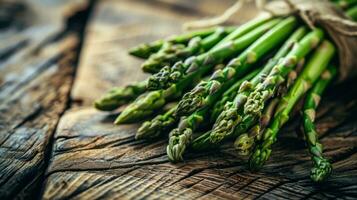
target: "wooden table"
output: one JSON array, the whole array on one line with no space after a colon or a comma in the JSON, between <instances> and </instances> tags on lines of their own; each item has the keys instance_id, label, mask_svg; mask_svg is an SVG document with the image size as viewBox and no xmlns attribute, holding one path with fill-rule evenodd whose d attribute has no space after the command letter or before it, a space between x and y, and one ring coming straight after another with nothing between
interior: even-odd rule
<instances>
[{"instance_id":1,"label":"wooden table","mask_svg":"<svg viewBox=\"0 0 357 200\"><path fill-rule=\"evenodd\" d=\"M303 140L297 138L299 119L295 118L282 131L271 158L261 172L253 173L247 170L245 158L237 156L229 144L215 151L185 154L185 163L171 164L166 157L165 148L167 141L166 137L154 142L137 141L133 138L138 125L112 126L116 113L104 113L92 109L92 102L112 86L124 85L130 82L144 79L147 75L138 72L141 61L127 55L128 48L141 42L154 40L175 33L179 33L184 22L221 13L235 0L180 0L121 0L87 1L54 0L50 1L28 0L12 5L5 2L8 7L0 6L0 14L4 13L0 27L0 199L24 198L67 199L241 199L357 199L357 94L356 81L351 81L335 86L324 98L318 114L317 125L326 154L333 162L334 174L325 184L316 185L309 180L309 172L311 165ZM250 4L237 16L230 20L234 23L239 23L254 16L256 10Z\"/></svg>"}]
</instances>

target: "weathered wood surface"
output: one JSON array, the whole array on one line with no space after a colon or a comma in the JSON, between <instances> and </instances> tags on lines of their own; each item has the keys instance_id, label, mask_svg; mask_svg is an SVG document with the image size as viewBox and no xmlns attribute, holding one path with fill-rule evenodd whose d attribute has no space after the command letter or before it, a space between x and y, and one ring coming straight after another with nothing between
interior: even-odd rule
<instances>
[{"instance_id":1,"label":"weathered wood surface","mask_svg":"<svg viewBox=\"0 0 357 200\"><path fill-rule=\"evenodd\" d=\"M327 155L333 161L334 173L329 181L321 185L314 185L308 177L311 164L302 140L296 138L298 118L294 119L282 132L279 142L274 146L273 156L261 172L253 174L247 170L245 158L236 156L229 143L215 151L186 154L184 163L172 164L168 161L165 151L167 137L155 142L135 141L134 136L138 125L112 126L116 113L103 113L92 109L92 102L112 86L123 85L133 81L145 79L146 75L138 72L140 61L127 55L127 48L141 42L154 40L181 31L181 26L184 22L220 13L235 1L198 0L194 1L188 0L107 0L99 1L95 4L85 36L77 73L75 70L80 40L77 26L84 26L80 20L76 24L68 25L67 19L78 10L86 9L87 1L51 1L27 0L33 9L22 7L11 8L13 15L8 15L0 20L0 99L0 199L15 198L72 199L254 199L357 199L357 193L357 94L356 81L337 86L324 100L318 115L318 126ZM238 23L254 15L253 8L249 6L230 22ZM0 16L5 12L0 5ZM10 22L3 19L16 19Z\"/></svg>"},{"instance_id":2,"label":"weathered wood surface","mask_svg":"<svg viewBox=\"0 0 357 200\"><path fill-rule=\"evenodd\" d=\"M325 99L319 113L318 128L322 134L322 141L326 146L326 155L333 161L334 173L330 180L322 185L314 185L308 177L311 164L303 141L296 138L298 119L285 128L274 150L272 158L260 173L252 173L247 170L245 158L236 156L229 144L219 150L185 155L185 163L171 164L165 154L166 138L153 142L137 141L133 138L138 125L126 125L114 127L112 123L117 115L98 112L90 107L93 100L113 85L123 85L132 81L144 79L145 75L137 72L140 62L127 55L126 50L134 44L155 39L178 31L183 22L200 16L208 6L218 5L210 0L196 4L191 1L176 2L170 1L103 1L98 4L90 21L78 71L71 97L81 103L66 112L61 119L54 137L54 144L43 197L45 199L101 199L241 199L245 198L250 199L318 199L335 198L352 199L357 198L357 146L356 127L357 121L356 88L351 88L352 83L337 87L336 92ZM232 1L220 1L224 4L228 5Z\"/></svg>"},{"instance_id":3,"label":"weathered wood surface","mask_svg":"<svg viewBox=\"0 0 357 200\"><path fill-rule=\"evenodd\" d=\"M59 118L67 107L71 85L73 81L75 50L78 46L79 36L66 30L66 20L73 14L86 6L85 1L29 1L25 2L4 1L0 3L0 12L2 16L0 36L1 40L0 51L0 182L0 199L13 198L27 198L32 197L38 193L43 181L43 175L47 164L45 158L50 152L48 148Z\"/></svg>"}]
</instances>

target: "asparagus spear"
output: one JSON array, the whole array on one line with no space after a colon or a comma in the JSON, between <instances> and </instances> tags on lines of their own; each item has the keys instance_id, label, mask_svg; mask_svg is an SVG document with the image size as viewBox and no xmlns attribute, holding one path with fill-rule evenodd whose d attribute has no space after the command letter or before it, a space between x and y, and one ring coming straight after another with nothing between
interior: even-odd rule
<instances>
[{"instance_id":1,"label":"asparagus spear","mask_svg":"<svg viewBox=\"0 0 357 200\"><path fill-rule=\"evenodd\" d=\"M149 43L144 43L134 47L129 50L129 54L130 54L139 58L143 58L145 59L147 58L154 53L158 52L163 45L164 44L164 40L160 39Z\"/></svg>"},{"instance_id":2,"label":"asparagus spear","mask_svg":"<svg viewBox=\"0 0 357 200\"><path fill-rule=\"evenodd\" d=\"M153 91L151 92L145 93L141 95L133 102L126 107L120 114L116 119L114 123L118 125L119 124L127 123L136 122L148 116L153 114L156 110L161 108L166 104L167 100L174 97L175 96L180 94L180 91L178 91L178 86L177 88L174 84L171 88L164 90Z\"/></svg>"},{"instance_id":3,"label":"asparagus spear","mask_svg":"<svg viewBox=\"0 0 357 200\"><path fill-rule=\"evenodd\" d=\"M174 61L174 59L179 59L177 54L188 48L192 51L198 51L199 49L201 37L197 37L192 39L191 39L187 46L184 44L174 44L170 42L163 42L163 44L161 48L156 52L151 54L145 62L141 65L141 69L145 72L150 73L156 73L162 68L167 65L170 65L170 61ZM180 55L183 56L185 55Z\"/></svg>"},{"instance_id":4,"label":"asparagus spear","mask_svg":"<svg viewBox=\"0 0 357 200\"><path fill-rule=\"evenodd\" d=\"M96 101L95 100L94 107L98 109L104 111L111 111L116 109L121 106L130 102L146 91L146 88L147 80L139 82L123 87L117 87L113 88L102 97Z\"/></svg>"},{"instance_id":5,"label":"asparagus spear","mask_svg":"<svg viewBox=\"0 0 357 200\"><path fill-rule=\"evenodd\" d=\"M197 80L193 79L187 79L174 84L167 89L158 90L149 92L144 94L140 96L133 102L125 108L121 114L116 118L115 124L129 123L133 122L137 122L142 119L154 113L159 109L163 107L167 102L167 101L175 99L181 96L184 91L186 87L191 87L197 83ZM221 63L216 66L222 65Z\"/></svg>"},{"instance_id":6,"label":"asparagus spear","mask_svg":"<svg viewBox=\"0 0 357 200\"><path fill-rule=\"evenodd\" d=\"M208 28L210 29L204 29L190 32L179 35L174 35L166 39L162 39L158 40L148 43L144 43L130 49L129 52L132 55L141 58L147 58L152 54L158 52L164 44L165 42L169 42L173 44L185 44L190 40L195 37L204 37L211 34L216 30L212 28Z\"/></svg>"},{"instance_id":7,"label":"asparagus spear","mask_svg":"<svg viewBox=\"0 0 357 200\"><path fill-rule=\"evenodd\" d=\"M237 81L234 85L231 86L228 90L224 92L220 100L217 101L212 109L210 120L212 122L214 122L219 115L223 110L225 103L234 99L242 83L241 81ZM256 77L260 77L264 70L256 69L248 75L247 76L245 79L246 80L250 80L255 77L258 73L260 74Z\"/></svg>"},{"instance_id":8,"label":"asparagus spear","mask_svg":"<svg viewBox=\"0 0 357 200\"><path fill-rule=\"evenodd\" d=\"M151 120L144 122L142 125L138 130L138 131L136 135L136 139L152 139L157 137L163 133L169 130L177 122L177 118L174 114L177 108L177 104L176 106L172 108L165 113L157 116ZM228 97L233 95L230 94L236 91L233 89L228 90L230 91L226 91L222 97L221 103L224 104L224 102L228 101ZM248 74L244 79L248 80L254 77L259 71L258 69ZM239 81L233 86L239 88L239 86L243 82ZM220 112L218 108L214 108L216 112ZM215 119L212 117L211 115L211 119Z\"/></svg>"},{"instance_id":9,"label":"asparagus spear","mask_svg":"<svg viewBox=\"0 0 357 200\"><path fill-rule=\"evenodd\" d=\"M206 106L211 100L213 93L220 93L232 85L236 80L247 72L251 67L255 63L268 52L277 46L292 32L297 23L296 17L289 17L281 22L257 40L236 58L231 61L224 69L216 71L208 81L202 81L191 91L185 94L182 99L178 104L178 107L176 113L181 116L189 114L196 110Z\"/></svg>"},{"instance_id":10,"label":"asparagus spear","mask_svg":"<svg viewBox=\"0 0 357 200\"><path fill-rule=\"evenodd\" d=\"M187 46L183 44L174 44L170 42L165 42L160 50L156 53L151 55L141 66L144 72L156 73L165 66L169 66L180 60L185 59L189 57L198 53L207 51L229 33L233 31L233 27L228 27L224 28L219 26L214 33L202 39L200 37L196 37L190 40Z\"/></svg>"},{"instance_id":11,"label":"asparagus spear","mask_svg":"<svg viewBox=\"0 0 357 200\"><path fill-rule=\"evenodd\" d=\"M235 117L234 108L235 106L236 111L240 109L237 103L244 101L249 94L250 91L249 88L253 89L255 85L256 85L264 80L266 76L276 64L279 60L288 54L292 46L301 38L305 35L306 31L306 27L300 27L292 34L282 46L272 59L264 66L262 71L249 83L246 83L242 90L247 89L246 91L242 91L238 92L235 98L239 101L227 103L228 104L226 108L227 111L222 111L221 116L217 120L214 126L214 130L204 134L198 138L193 141L193 148L196 150L203 150L211 147L215 147L219 145L219 143L225 139L232 137L236 137L240 134L246 131L250 126L254 124L255 119L243 117L242 110L238 113L240 116ZM243 119L242 123L235 129L236 125L238 124L239 120L228 120L228 116L234 117L236 119ZM228 110L232 110L229 113Z\"/></svg>"},{"instance_id":12,"label":"asparagus spear","mask_svg":"<svg viewBox=\"0 0 357 200\"><path fill-rule=\"evenodd\" d=\"M244 133L238 136L234 143L234 146L240 156L241 155L246 156L251 154L251 152L255 146L256 141L260 140L261 138L261 134L264 130L266 126L268 126L271 119L271 116L273 116L275 108L280 100L278 98L274 98L265 109L260 119L260 122L254 126L246 133Z\"/></svg>"},{"instance_id":13,"label":"asparagus spear","mask_svg":"<svg viewBox=\"0 0 357 200\"><path fill-rule=\"evenodd\" d=\"M176 59L169 53L175 54L179 60L182 57L186 57L190 56L190 50L193 53L199 49L201 45L201 49L205 50L211 47L216 43L226 34L233 31L233 27L224 28L221 27L216 29L214 33L207 37L200 43L200 38L193 38L189 43L188 48L183 48L186 46L182 44L174 44L171 42L165 42L159 52L156 54L151 55L147 62L144 63L142 67L147 72L152 72L162 65L169 64L170 59ZM100 110L106 111L110 111L115 109L133 100L140 95L146 91L147 80L140 82L129 85L122 88L120 87L112 89L100 99L95 102L95 107Z\"/></svg>"},{"instance_id":14,"label":"asparagus spear","mask_svg":"<svg viewBox=\"0 0 357 200\"><path fill-rule=\"evenodd\" d=\"M240 26L242 27L238 28L234 31L224 38L217 44L212 48L213 50L216 49L220 48L220 47L225 45L227 42L232 41L242 36L246 33L258 26L263 25L261 24L268 22L266 21L271 20L271 16L269 15L270 16L265 16L254 19Z\"/></svg>"},{"instance_id":15,"label":"asparagus spear","mask_svg":"<svg viewBox=\"0 0 357 200\"><path fill-rule=\"evenodd\" d=\"M172 56L167 54L174 53L180 58L183 56L188 58L189 54L189 50L195 52L201 45L203 50L209 49L222 38L226 34L231 32L236 28L232 27L228 27L224 28L220 27L215 29L215 31L201 42L198 36L194 38L189 42L188 48L185 48L184 41L195 35L203 36L207 35L213 31L213 29L209 29L196 32L189 33L185 35L179 36L173 36L165 41L166 42L160 41L162 42L157 41L152 43L152 47L157 46L160 42L160 51L156 54L151 55L148 61L143 64L143 70L149 72L153 72L156 67L161 63L165 63L165 59L169 61ZM126 86L122 88L120 87L112 89L100 99L95 102L95 107L100 110L109 111L113 110L124 104L128 103L146 91L147 80L136 83ZM133 50L134 54L139 53L146 51L138 47ZM163 61L157 60L162 57L165 57ZM264 22L261 19L260 23ZM142 45L143 48L146 45ZM203 43L200 45L198 44Z\"/></svg>"},{"instance_id":16,"label":"asparagus spear","mask_svg":"<svg viewBox=\"0 0 357 200\"><path fill-rule=\"evenodd\" d=\"M238 154L238 155L245 156L249 155L251 151L254 146L255 143L253 138L260 137L261 133L261 126L260 128L259 124L257 124L251 128L247 133L244 133L238 136L234 143L234 148L237 150Z\"/></svg>"},{"instance_id":17,"label":"asparagus spear","mask_svg":"<svg viewBox=\"0 0 357 200\"><path fill-rule=\"evenodd\" d=\"M258 118L263 110L265 101L267 100L275 94L276 94L277 90L286 79L288 74L293 70L296 65L298 61L305 57L314 47L318 45L324 34L321 29L315 29L305 36L300 42L295 44L293 48L286 57L277 64L272 70L268 76L263 82L258 84L253 92L250 93L244 106L244 113L246 118Z\"/></svg>"},{"instance_id":18,"label":"asparagus spear","mask_svg":"<svg viewBox=\"0 0 357 200\"><path fill-rule=\"evenodd\" d=\"M210 68L202 68L205 70L200 70L199 73L193 73L193 68L198 65L193 64L189 70L187 71L191 71L192 73L179 81L172 84L166 89L160 89L138 97L138 99L127 107L118 117L115 123L117 124L136 121L138 117L139 118L143 118L153 113L164 105L166 101L174 96L180 96L185 89L193 83L200 79L203 73L210 70ZM225 55L234 53L234 52L245 48L262 34L279 21L278 19L271 21L241 38L236 40L235 41L224 46L225 51L221 52L222 48L214 53L209 55L214 55L214 57L208 56L204 62L205 67L209 66L213 63L220 63L220 57L226 57ZM194 58L188 60L196 60ZM233 48L236 51L232 51Z\"/></svg>"},{"instance_id":19,"label":"asparagus spear","mask_svg":"<svg viewBox=\"0 0 357 200\"><path fill-rule=\"evenodd\" d=\"M306 97L303 112L303 121L305 137L307 143L313 164L314 165L311 171L311 175L310 176L313 181L318 182L325 180L330 174L332 170L332 167L328 160L323 156L323 149L322 145L318 140L318 135L314 123L316 110L319 104L321 96L329 84L336 75L337 71L335 67L329 66L322 74L320 78L309 92Z\"/></svg>"},{"instance_id":20,"label":"asparagus spear","mask_svg":"<svg viewBox=\"0 0 357 200\"><path fill-rule=\"evenodd\" d=\"M175 162L182 161L183 159L183 154L185 151L187 145L191 142L192 138L193 131L200 125L209 112L208 108L206 108L195 112L189 116L187 117L183 117L180 122L178 128L173 129L170 133L169 138L169 143L166 149L168 157L170 161Z\"/></svg>"},{"instance_id":21,"label":"asparagus spear","mask_svg":"<svg viewBox=\"0 0 357 200\"><path fill-rule=\"evenodd\" d=\"M174 129L170 134L169 144L167 147L167 153L171 161L176 162L181 160L184 152L186 148L190 143L192 139L192 134L195 129L200 126L203 121L203 119L208 117L209 112L211 106L208 106L203 109L197 111L187 117L183 117L178 128ZM237 88L245 81L250 79L256 75L260 70L254 70L254 71L245 76L240 80L236 82ZM228 90L224 95L231 95Z\"/></svg>"},{"instance_id":22,"label":"asparagus spear","mask_svg":"<svg viewBox=\"0 0 357 200\"><path fill-rule=\"evenodd\" d=\"M169 130L177 122L177 118L174 114L176 110L177 106L175 106L165 113L161 115L157 115L156 117L151 120L144 122L138 130L135 137L137 139L151 139L155 138L159 136L163 133Z\"/></svg>"},{"instance_id":23,"label":"asparagus spear","mask_svg":"<svg viewBox=\"0 0 357 200\"><path fill-rule=\"evenodd\" d=\"M233 41L230 41L219 47L198 56L194 56L187 59L183 62L180 61L176 63L171 67L165 67L161 69L158 73L153 75L149 78L148 85L148 89L152 90L163 89L167 88L176 83L186 79L191 79L194 77L201 77L213 68L215 64L222 63L223 60L233 56L234 55L247 47L280 21L280 19L274 19L256 28L256 26L250 26L247 28L246 26L242 26L237 29L241 31L241 35L246 34Z\"/></svg>"},{"instance_id":24,"label":"asparagus spear","mask_svg":"<svg viewBox=\"0 0 357 200\"><path fill-rule=\"evenodd\" d=\"M292 87L288 92L281 100L278 105L276 111L274 118L270 126L266 130L263 135L262 141L256 148L250 158L249 164L251 169L258 169L263 166L266 161L270 156L271 152L271 146L276 140L277 135L280 128L289 120L289 115L293 108L296 103L300 98L314 83L325 69L333 56L335 52L335 48L331 42L326 40L322 42L322 43L314 53Z\"/></svg>"}]
</instances>

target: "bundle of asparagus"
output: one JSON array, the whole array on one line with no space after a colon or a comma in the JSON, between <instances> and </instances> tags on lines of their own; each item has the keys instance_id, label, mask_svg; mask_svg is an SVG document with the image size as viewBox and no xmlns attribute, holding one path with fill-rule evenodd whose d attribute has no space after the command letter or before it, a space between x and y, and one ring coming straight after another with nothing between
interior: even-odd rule
<instances>
[{"instance_id":1,"label":"bundle of asparagus","mask_svg":"<svg viewBox=\"0 0 357 200\"><path fill-rule=\"evenodd\" d=\"M336 60L335 45L327 39L324 30L320 28L310 29L295 16L275 17L270 16L255 19L238 27L221 27L195 31L140 45L130 50L131 55L147 59L142 66L142 70L152 74L147 80L129 85L125 87L112 89L95 103L97 110L112 111L123 105L128 104L116 119L115 124L137 122L150 116L157 115L142 124L136 135L136 139L154 139L170 131L167 149L168 158L173 162L182 161L186 150L200 151L219 147L223 142L234 141L234 146L240 155L250 156L249 165L252 170L259 169L268 160L280 129L289 119L296 104L303 99L306 92L305 103L303 110L303 123L307 145L313 164L311 179L317 182L325 180L331 172L332 168L328 160L323 156L322 145L319 141L314 124L315 113L323 92L336 75L337 69L333 67ZM336 5L343 7L351 19L357 19L357 7L353 4L345 4L341 1L336 1ZM164 106L170 102L174 102L173 106L165 111Z\"/></svg>"}]
</instances>

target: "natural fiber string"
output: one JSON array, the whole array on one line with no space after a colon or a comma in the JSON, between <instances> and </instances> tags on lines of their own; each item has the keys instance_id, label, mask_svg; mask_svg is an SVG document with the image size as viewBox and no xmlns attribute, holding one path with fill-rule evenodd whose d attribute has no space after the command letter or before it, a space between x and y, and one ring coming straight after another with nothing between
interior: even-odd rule
<instances>
[{"instance_id":1,"label":"natural fiber string","mask_svg":"<svg viewBox=\"0 0 357 200\"><path fill-rule=\"evenodd\" d=\"M357 30L357 24L348 20L337 18L336 18L332 16L324 16L320 18L327 21L331 21L337 23L342 23L347 26L351 28L355 28L355 30ZM349 36L354 37L352 36L357 36L357 31L351 31L344 30L339 27L333 27L333 29L337 32L341 33L343 35Z\"/></svg>"},{"instance_id":2,"label":"natural fiber string","mask_svg":"<svg viewBox=\"0 0 357 200\"><path fill-rule=\"evenodd\" d=\"M230 7L221 15L213 18L200 20L196 21L188 22L183 25L184 30L193 29L204 28L219 25L227 21L236 13L242 8L245 3L252 1L253 0L237 0L237 2ZM299 13L300 16L311 29L315 28L314 22L306 11L298 9L290 0L282 0L287 5L289 10L286 14ZM282 13L277 13L273 10L266 7L265 8L266 0L255 0L255 4L257 8L261 11L265 11L269 13L274 16L285 15ZM341 20L340 18L336 18L332 16L328 15L320 18L324 18L324 20L328 20L334 22L343 23L350 27L357 27L356 23L352 23L348 20ZM347 31L342 29L338 27L334 27L334 30L344 35L349 36L357 36L357 32L353 31Z\"/></svg>"},{"instance_id":3,"label":"natural fiber string","mask_svg":"<svg viewBox=\"0 0 357 200\"><path fill-rule=\"evenodd\" d=\"M338 81L340 82L350 78L355 78L357 75L357 69L356 71L357 61L354 56L357 55L357 24L346 17L343 11L336 7L334 4L327 0L283 0L279 1L272 1L268 6L282 13L299 16L304 21L306 25L313 29L316 26L322 27L330 37L337 47L339 64L339 77ZM285 10L284 8L280 10L278 8L284 5L285 3ZM277 2L274 5L273 2Z\"/></svg>"},{"instance_id":4,"label":"natural fiber string","mask_svg":"<svg viewBox=\"0 0 357 200\"><path fill-rule=\"evenodd\" d=\"M325 29L338 48L340 70L339 77L339 81L345 80L350 77L357 76L357 70L355 70L357 65L357 60L355 60L355 55L357 55L357 23L348 20L342 11L335 7L332 3L327 0L284 0L270 1L267 5L265 0L255 0L255 4L260 11L267 11L264 13L274 16L298 15L305 23L309 28L314 29L318 25ZM230 7L220 16L211 19L201 20L184 24L185 29L200 28L212 26L221 24L225 22L242 8L244 4L254 0L237 0L237 2Z\"/></svg>"},{"instance_id":5,"label":"natural fiber string","mask_svg":"<svg viewBox=\"0 0 357 200\"><path fill-rule=\"evenodd\" d=\"M215 26L223 23L227 21L236 13L242 8L245 3L252 1L253 0L237 0L237 2L230 7L221 15L217 16L213 18L200 20L196 21L188 22L183 25L184 30L203 28ZM265 1L266 0L255 0L256 5L259 9L260 10L264 9Z\"/></svg>"},{"instance_id":6,"label":"natural fiber string","mask_svg":"<svg viewBox=\"0 0 357 200\"><path fill-rule=\"evenodd\" d=\"M308 27L312 29L317 28L315 27L315 23L312 19L307 12L308 11L298 9L290 0L283 0L283 2L287 4L289 9L289 13L298 13L299 15L308 26ZM320 19L337 23L342 23L347 26L353 28L357 28L357 24L353 22L352 21L334 17L335 16L327 15L325 16L320 16ZM344 30L337 26L335 27L334 25L333 29L337 32L347 36L357 36L357 32L355 31L350 31Z\"/></svg>"}]
</instances>

